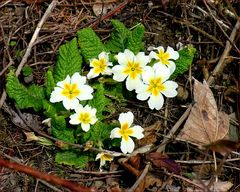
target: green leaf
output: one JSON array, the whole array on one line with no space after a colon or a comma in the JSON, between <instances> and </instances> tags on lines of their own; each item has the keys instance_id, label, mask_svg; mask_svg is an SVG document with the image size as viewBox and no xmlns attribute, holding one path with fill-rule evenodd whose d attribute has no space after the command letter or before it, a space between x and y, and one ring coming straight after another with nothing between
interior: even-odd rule
<instances>
[{"instance_id":1,"label":"green leaf","mask_svg":"<svg viewBox=\"0 0 240 192\"><path fill-rule=\"evenodd\" d=\"M64 117L62 116L56 116L52 118L51 125L51 129L53 136L60 140L61 140L73 143L75 142L74 133L74 129L68 128L66 126L66 122Z\"/></svg>"},{"instance_id":2,"label":"green leaf","mask_svg":"<svg viewBox=\"0 0 240 192\"><path fill-rule=\"evenodd\" d=\"M110 138L110 135L111 131L115 126L111 124L108 124L98 121L93 125L92 125L89 131L85 133L85 132L81 134L81 135L80 139L81 143L85 143L90 140L91 141L93 141L95 145L98 145L99 143L103 143L103 141ZM100 147L102 146L97 146Z\"/></svg>"},{"instance_id":3,"label":"green leaf","mask_svg":"<svg viewBox=\"0 0 240 192\"><path fill-rule=\"evenodd\" d=\"M181 75L187 71L190 67L192 63L194 56L196 52L196 49L191 45L190 45L186 48L184 48L179 51L179 59L175 61L176 66L176 70L174 72L171 76L170 78L173 79Z\"/></svg>"},{"instance_id":4,"label":"green leaf","mask_svg":"<svg viewBox=\"0 0 240 192\"><path fill-rule=\"evenodd\" d=\"M48 117L49 118L54 118L54 117L57 113L57 111L55 107L54 108L53 104L48 101L44 101L43 104L43 108L45 111L44 110L44 115Z\"/></svg>"},{"instance_id":5,"label":"green leaf","mask_svg":"<svg viewBox=\"0 0 240 192\"><path fill-rule=\"evenodd\" d=\"M139 25L132 31L131 32L129 35L127 44L127 48L131 50L135 54L137 54L139 51L144 50L144 44L143 40L145 29L143 25L141 24Z\"/></svg>"},{"instance_id":6,"label":"green leaf","mask_svg":"<svg viewBox=\"0 0 240 192\"><path fill-rule=\"evenodd\" d=\"M80 47L81 52L86 62L89 63L89 60L93 58L96 58L102 51L106 51L106 49L104 45L101 41L99 37L96 34L91 28L86 28L77 32L78 39L78 43Z\"/></svg>"},{"instance_id":7,"label":"green leaf","mask_svg":"<svg viewBox=\"0 0 240 192\"><path fill-rule=\"evenodd\" d=\"M61 46L60 45L58 58L57 63L54 72L54 78L55 82L58 82L64 80L68 74L69 75L72 76L75 72L79 72L81 71L82 63L82 58L79 51L76 38L74 38L74 39Z\"/></svg>"},{"instance_id":8,"label":"green leaf","mask_svg":"<svg viewBox=\"0 0 240 192\"><path fill-rule=\"evenodd\" d=\"M110 138L110 136L111 130L116 126L114 126L110 124L103 123L99 121L97 123L92 126L94 127L91 127L91 136L90 140L94 141L96 142L100 140L100 141L104 141L106 139Z\"/></svg>"},{"instance_id":9,"label":"green leaf","mask_svg":"<svg viewBox=\"0 0 240 192\"><path fill-rule=\"evenodd\" d=\"M106 47L113 52L120 52L125 50L127 42L127 39L130 32L125 26L123 23L117 20L111 20L114 29L113 32L111 34L110 40L106 43Z\"/></svg>"},{"instance_id":10,"label":"green leaf","mask_svg":"<svg viewBox=\"0 0 240 192\"><path fill-rule=\"evenodd\" d=\"M32 74L33 69L29 66L24 66L26 67L23 67L22 71L24 76L26 77Z\"/></svg>"},{"instance_id":11,"label":"green leaf","mask_svg":"<svg viewBox=\"0 0 240 192\"><path fill-rule=\"evenodd\" d=\"M55 86L56 85L54 80L52 71L50 70L48 70L46 76L46 84L45 82L46 92L47 96L50 97L51 93L53 90Z\"/></svg>"},{"instance_id":12,"label":"green leaf","mask_svg":"<svg viewBox=\"0 0 240 192\"><path fill-rule=\"evenodd\" d=\"M43 87L35 86L37 85L32 85L29 87L28 88L21 84L18 79L15 75L12 74L7 77L7 79L6 90L9 97L15 100L15 101L17 105L20 109L29 108L33 107L32 108L36 111L38 111L43 108L42 107L43 104L42 103L45 99L45 97Z\"/></svg>"},{"instance_id":13,"label":"green leaf","mask_svg":"<svg viewBox=\"0 0 240 192\"><path fill-rule=\"evenodd\" d=\"M105 92L104 88L102 84L97 84L96 86L95 84L96 91L92 100L91 100L87 103L92 107L96 108L97 112L96 115L98 119L98 120L102 120L104 118L103 113L105 110L106 112L105 107L107 106L111 103L110 99L106 98L104 94L105 94Z\"/></svg>"},{"instance_id":14,"label":"green leaf","mask_svg":"<svg viewBox=\"0 0 240 192\"><path fill-rule=\"evenodd\" d=\"M123 93L124 93L123 84L117 83L119 84L110 85L106 85L105 88L105 95L112 99L113 100L115 100L123 106L126 102L127 100L124 98Z\"/></svg>"},{"instance_id":15,"label":"green leaf","mask_svg":"<svg viewBox=\"0 0 240 192\"><path fill-rule=\"evenodd\" d=\"M87 167L89 160L89 159L88 155L83 155L78 152L74 151L60 151L59 153L58 151L55 157L55 162L59 164L62 164L71 166L75 166L79 168L83 168Z\"/></svg>"}]
</instances>

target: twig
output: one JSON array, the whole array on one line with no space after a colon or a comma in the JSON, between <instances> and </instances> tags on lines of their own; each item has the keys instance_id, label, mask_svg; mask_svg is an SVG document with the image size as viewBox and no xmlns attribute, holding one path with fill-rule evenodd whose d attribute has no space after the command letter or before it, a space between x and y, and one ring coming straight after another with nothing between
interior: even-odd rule
<instances>
[{"instance_id":1,"label":"twig","mask_svg":"<svg viewBox=\"0 0 240 192\"><path fill-rule=\"evenodd\" d=\"M28 57L29 57L33 46L35 42L38 37L40 31L43 25L49 16L52 11L55 7L58 1L59 0L53 0L49 5L43 16L39 22L29 43L26 51L15 73L17 77L19 75L23 67L27 61ZM2 94L2 96L0 100L0 108L1 108L6 98L6 91L4 90Z\"/></svg>"},{"instance_id":2,"label":"twig","mask_svg":"<svg viewBox=\"0 0 240 192\"><path fill-rule=\"evenodd\" d=\"M6 167L30 175L36 178L44 180L48 182L56 185L60 185L73 191L77 192L81 191L82 192L92 192L96 190L94 189L79 185L76 183L68 181L69 180L62 179L54 175L50 175L39 171L30 167L24 165L18 164L20 163L15 163L8 161L5 160L0 157L0 166Z\"/></svg>"},{"instance_id":3,"label":"twig","mask_svg":"<svg viewBox=\"0 0 240 192\"><path fill-rule=\"evenodd\" d=\"M220 59L213 72L210 76L208 80L207 79L207 83L210 85L212 84L215 77L216 76L220 73L221 73L225 66L225 62L224 62L226 57L228 56L230 49L231 51L232 46L230 42L231 41L232 42L233 42L240 27L240 17L235 25L233 30L230 36L230 41L229 41L226 42L226 45L223 53L220 58Z\"/></svg>"},{"instance_id":4,"label":"twig","mask_svg":"<svg viewBox=\"0 0 240 192\"><path fill-rule=\"evenodd\" d=\"M204 191L204 190L203 186L200 185L192 181L191 180L184 177L183 176L172 173L164 172L166 174L170 176L173 176L182 180L195 186L199 188Z\"/></svg>"},{"instance_id":5,"label":"twig","mask_svg":"<svg viewBox=\"0 0 240 192\"><path fill-rule=\"evenodd\" d=\"M5 2L1 5L0 4L0 8L1 8L11 2L13 0L9 0Z\"/></svg>"},{"instance_id":6,"label":"twig","mask_svg":"<svg viewBox=\"0 0 240 192\"><path fill-rule=\"evenodd\" d=\"M143 171L140 176L134 184L128 191L129 192L134 192L139 185L143 180L148 172L150 165L150 163L148 163L145 167Z\"/></svg>"},{"instance_id":7,"label":"twig","mask_svg":"<svg viewBox=\"0 0 240 192\"><path fill-rule=\"evenodd\" d=\"M157 152L161 152L164 151L166 144L169 139L167 138L170 138L176 133L178 129L184 121L188 116L191 110L192 106L193 105L189 105L189 106L182 116L180 118L172 128L169 132L167 136L164 138L162 142L163 144L159 146L159 149L158 147Z\"/></svg>"}]
</instances>

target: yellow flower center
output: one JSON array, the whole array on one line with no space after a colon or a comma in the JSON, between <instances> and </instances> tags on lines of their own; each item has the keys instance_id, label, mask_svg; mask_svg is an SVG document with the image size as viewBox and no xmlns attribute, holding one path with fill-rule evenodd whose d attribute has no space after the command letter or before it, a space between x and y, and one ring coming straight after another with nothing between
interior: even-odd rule
<instances>
[{"instance_id":1,"label":"yellow flower center","mask_svg":"<svg viewBox=\"0 0 240 192\"><path fill-rule=\"evenodd\" d=\"M62 95L63 95L68 98L71 99L75 98L80 94L80 90L77 88L77 84L73 83L75 84L71 84L65 83L64 85L64 89L62 91Z\"/></svg>"},{"instance_id":2,"label":"yellow flower center","mask_svg":"<svg viewBox=\"0 0 240 192\"><path fill-rule=\"evenodd\" d=\"M94 59L92 63L94 67L94 73L98 74L102 73L106 70L107 64L106 60L107 59L103 58L98 59L100 60Z\"/></svg>"},{"instance_id":3,"label":"yellow flower center","mask_svg":"<svg viewBox=\"0 0 240 192\"><path fill-rule=\"evenodd\" d=\"M87 112L83 113L80 113L78 119L79 117L79 120L80 122L85 124L89 124L91 120L91 115Z\"/></svg>"},{"instance_id":4,"label":"yellow flower center","mask_svg":"<svg viewBox=\"0 0 240 192\"><path fill-rule=\"evenodd\" d=\"M169 60L170 58L170 54L168 53L163 53L165 52L161 49L160 49L158 54L157 55L159 59L163 64L168 65L170 64Z\"/></svg>"},{"instance_id":5,"label":"yellow flower center","mask_svg":"<svg viewBox=\"0 0 240 192\"><path fill-rule=\"evenodd\" d=\"M149 85L147 89L147 91L151 93L155 96L158 96L161 91L165 90L165 86L162 84L160 76L159 78L151 79L149 83Z\"/></svg>"},{"instance_id":6,"label":"yellow flower center","mask_svg":"<svg viewBox=\"0 0 240 192\"><path fill-rule=\"evenodd\" d=\"M124 140L128 141L129 136L133 134L133 130L131 129L129 129L129 127L128 123L123 123L125 124L121 125L121 129L119 131L120 136L121 135Z\"/></svg>"},{"instance_id":7,"label":"yellow flower center","mask_svg":"<svg viewBox=\"0 0 240 192\"><path fill-rule=\"evenodd\" d=\"M128 63L126 67L123 72L128 75L129 75L131 79L135 79L137 76L138 75L142 73L142 69L139 63L134 62L132 61L128 61Z\"/></svg>"}]
</instances>

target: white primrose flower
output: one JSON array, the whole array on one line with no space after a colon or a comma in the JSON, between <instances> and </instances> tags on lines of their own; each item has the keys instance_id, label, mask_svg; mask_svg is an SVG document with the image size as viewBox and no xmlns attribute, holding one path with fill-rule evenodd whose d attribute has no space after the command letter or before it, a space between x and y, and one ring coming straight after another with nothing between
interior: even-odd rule
<instances>
[{"instance_id":1,"label":"white primrose flower","mask_svg":"<svg viewBox=\"0 0 240 192\"><path fill-rule=\"evenodd\" d=\"M112 70L108 67L113 65L112 64L109 60L108 53L104 52L102 52L98 55L98 59L94 58L95 59L90 59L90 67L92 67L92 68L87 75L87 78L90 79L94 78L100 75L100 74L105 75L110 75L112 74Z\"/></svg>"},{"instance_id":2,"label":"white primrose flower","mask_svg":"<svg viewBox=\"0 0 240 192\"><path fill-rule=\"evenodd\" d=\"M76 113L70 116L70 120L69 123L74 125L81 124L82 129L86 132L89 131L91 125L95 124L97 120L96 115L96 109L91 107L88 105L87 104L84 108L80 103L75 109L75 111Z\"/></svg>"},{"instance_id":3,"label":"white primrose flower","mask_svg":"<svg viewBox=\"0 0 240 192\"><path fill-rule=\"evenodd\" d=\"M141 79L141 75L144 70L144 69L149 61L149 57L145 55L145 53L144 52L140 52L136 55L134 55L134 53L127 49L125 49L124 53L119 53L116 57L118 61L119 65L115 65L112 69L114 76L113 74L113 79L119 82L121 82L125 80L125 78L127 78L126 82L126 86L129 91L131 91L135 89L141 85L142 83Z\"/></svg>"},{"instance_id":4,"label":"white primrose flower","mask_svg":"<svg viewBox=\"0 0 240 192\"><path fill-rule=\"evenodd\" d=\"M100 160L100 166L99 167L101 171L101 167L105 165L106 164L106 160L107 161L111 162L113 159L113 158L110 154L102 152L100 153L98 153L95 160L101 159Z\"/></svg>"},{"instance_id":5,"label":"white primrose flower","mask_svg":"<svg viewBox=\"0 0 240 192\"><path fill-rule=\"evenodd\" d=\"M79 104L79 100L88 100L93 98L92 93L93 92L93 88L88 85L86 85L86 77L82 76L78 73L74 73L71 79L69 75L68 75L65 80L61 81L57 83L57 87L55 87L50 97L50 102L54 103L62 101L64 106L67 110L72 109L73 109Z\"/></svg>"},{"instance_id":6,"label":"white primrose flower","mask_svg":"<svg viewBox=\"0 0 240 192\"><path fill-rule=\"evenodd\" d=\"M143 133L144 129L140 126L136 125L131 127L134 117L132 112L128 112L126 113L121 113L118 120L119 120L121 127L114 128L111 132L110 138L112 139L115 138L122 138L120 147L122 152L126 154L127 153L132 153L133 151L135 146L134 142L131 137L135 137L138 139L140 139L144 137Z\"/></svg>"},{"instance_id":7,"label":"white primrose flower","mask_svg":"<svg viewBox=\"0 0 240 192\"><path fill-rule=\"evenodd\" d=\"M176 96L177 94L176 87L177 89L178 85L176 82L168 80L170 76L170 69L163 65L160 65L156 67L148 67L146 71L143 72L142 76L144 84L137 89L136 91L137 95L137 99L142 100L146 100L150 97L148 101L148 106L149 104L150 109L157 109L157 110L161 109L164 103L164 100L163 95L164 95L171 98Z\"/></svg>"},{"instance_id":8,"label":"white primrose flower","mask_svg":"<svg viewBox=\"0 0 240 192\"><path fill-rule=\"evenodd\" d=\"M171 60L177 60L179 57L179 53L173 49L174 48L168 46L166 51L163 50L165 49L161 46L158 47L154 49L157 50L157 53L153 51L151 51L149 55L150 59L154 58L155 59L159 62L154 65L159 65L161 64L166 65L170 70L171 75L174 71L175 71L176 67L175 63Z\"/></svg>"}]
</instances>

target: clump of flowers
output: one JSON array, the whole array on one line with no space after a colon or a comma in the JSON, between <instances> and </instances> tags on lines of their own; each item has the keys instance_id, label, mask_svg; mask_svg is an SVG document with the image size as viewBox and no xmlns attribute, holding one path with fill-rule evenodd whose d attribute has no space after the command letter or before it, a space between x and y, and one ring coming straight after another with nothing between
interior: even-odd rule
<instances>
[{"instance_id":1,"label":"clump of flowers","mask_svg":"<svg viewBox=\"0 0 240 192\"><path fill-rule=\"evenodd\" d=\"M120 124L120 128L118 127L113 129L111 132L110 138L112 139L115 138L121 138L121 145L120 147L122 152L126 154L127 153L132 153L134 149L135 145L134 142L131 137L136 137L134 138L140 139L144 137L143 133L144 129L141 126L137 125L131 127L131 126L133 123L134 118L133 113L129 111L130 112L125 113L121 113L118 120L119 120Z\"/></svg>"},{"instance_id":2,"label":"clump of flowers","mask_svg":"<svg viewBox=\"0 0 240 192\"><path fill-rule=\"evenodd\" d=\"M55 87L53 92L51 94L50 98L50 102L54 103L63 101L63 105L67 110L71 109L75 109L75 108L79 103L79 101L92 99L93 98L92 91L93 93L93 88L86 84L86 77L82 76L78 73L74 73L72 77L68 75L65 80L61 81L57 83L57 87Z\"/></svg>"},{"instance_id":3,"label":"clump of flowers","mask_svg":"<svg viewBox=\"0 0 240 192\"><path fill-rule=\"evenodd\" d=\"M145 69L145 68L149 61L149 57L145 55L145 53L144 52L140 52L136 55L132 52L130 50L126 49L123 53L119 53L116 56L119 65L115 65L112 69L114 76L113 74L113 79L119 82L123 82L126 78L126 88L130 91L131 91L142 85L141 76L141 75Z\"/></svg>"},{"instance_id":4,"label":"clump of flowers","mask_svg":"<svg viewBox=\"0 0 240 192\"><path fill-rule=\"evenodd\" d=\"M170 74L171 74L175 71L176 67L176 66L173 60L177 60L179 57L179 53L173 49L174 48L168 46L166 51L165 52L164 47L160 46L158 48L152 48L158 52L152 51L151 51L149 55L150 59L156 59L157 63L154 65L163 65L167 66L170 70Z\"/></svg>"},{"instance_id":5,"label":"clump of flowers","mask_svg":"<svg viewBox=\"0 0 240 192\"><path fill-rule=\"evenodd\" d=\"M80 104L74 109L76 113L70 116L70 120L69 123L75 125L81 124L82 129L86 132L90 129L90 125L91 125L95 124L97 120L96 115L96 109L91 107L88 105L87 105L84 107Z\"/></svg>"},{"instance_id":6,"label":"clump of flowers","mask_svg":"<svg viewBox=\"0 0 240 192\"><path fill-rule=\"evenodd\" d=\"M112 64L113 63L109 62L109 56L108 58L109 53L103 52L102 52L98 55L98 59L95 58L90 60L90 67L92 67L88 74L87 73L87 78L90 79L94 78L100 75L100 74L105 75L110 75L112 74L112 70L111 70L110 66L112 66Z\"/></svg>"},{"instance_id":7,"label":"clump of flowers","mask_svg":"<svg viewBox=\"0 0 240 192\"><path fill-rule=\"evenodd\" d=\"M153 67L149 67L144 71L142 75L143 83L136 91L137 95L137 99L142 100L147 100L149 97L148 104L151 110L152 109L157 109L157 110L161 109L164 103L164 100L163 95L170 98L175 97L177 94L176 88L178 87L177 83L173 81L168 80L170 76L170 69L163 65L156 65Z\"/></svg>"}]
</instances>

